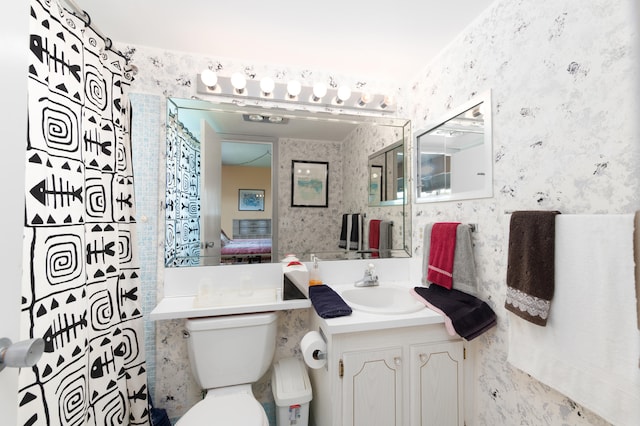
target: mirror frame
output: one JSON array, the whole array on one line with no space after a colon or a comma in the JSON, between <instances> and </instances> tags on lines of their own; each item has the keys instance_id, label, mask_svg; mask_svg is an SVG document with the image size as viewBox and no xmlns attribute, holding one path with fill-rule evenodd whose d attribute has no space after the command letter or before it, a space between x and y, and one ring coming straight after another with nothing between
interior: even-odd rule
<instances>
[{"instance_id":1,"label":"mirror frame","mask_svg":"<svg viewBox=\"0 0 640 426\"><path fill-rule=\"evenodd\" d=\"M493 109L491 91L489 90L476 96L458 107L451 110L443 117L435 122L430 124L415 132L413 140L415 147L414 151L415 159L414 164L416 168L415 173L415 189L416 203L427 203L466 200L470 199L489 198L493 197L493 160L492 115ZM483 189L478 190L447 194L440 194L426 197L420 195L420 188L418 184L420 181L420 137L436 129L461 114L481 104L489 105L489 107L484 115L484 136L482 160L486 166L485 175L485 185Z\"/></svg>"}]
</instances>

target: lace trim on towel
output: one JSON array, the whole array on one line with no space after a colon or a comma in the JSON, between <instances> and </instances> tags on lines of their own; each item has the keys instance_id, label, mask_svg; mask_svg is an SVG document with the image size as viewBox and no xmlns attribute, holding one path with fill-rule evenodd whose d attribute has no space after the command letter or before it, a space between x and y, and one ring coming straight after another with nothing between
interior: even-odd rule
<instances>
[{"instance_id":1,"label":"lace trim on towel","mask_svg":"<svg viewBox=\"0 0 640 426\"><path fill-rule=\"evenodd\" d=\"M537 316L546 320L548 316L550 308L550 301L539 298L523 292L517 289L511 287L507 287L506 303L518 308L520 311L525 312L532 316Z\"/></svg>"}]
</instances>

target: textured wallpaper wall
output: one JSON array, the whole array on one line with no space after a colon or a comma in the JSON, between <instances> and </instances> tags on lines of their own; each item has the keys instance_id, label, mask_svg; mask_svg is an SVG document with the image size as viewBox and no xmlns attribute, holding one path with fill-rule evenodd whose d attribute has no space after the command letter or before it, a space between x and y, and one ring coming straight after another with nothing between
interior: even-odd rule
<instances>
[{"instance_id":1,"label":"textured wallpaper wall","mask_svg":"<svg viewBox=\"0 0 640 426\"><path fill-rule=\"evenodd\" d=\"M293 139L280 139L278 155L279 173L278 209L279 229L278 233L279 249L280 253L294 253L302 259L308 259L313 250L320 251L338 250L338 245L341 215L343 211L343 189L344 185L342 144L338 142L326 141L316 141ZM291 174L292 160L328 162L328 208L291 207Z\"/></svg>"},{"instance_id":2,"label":"textured wallpaper wall","mask_svg":"<svg viewBox=\"0 0 640 426\"><path fill-rule=\"evenodd\" d=\"M575 0L506 0L498 1L429 64L409 82L364 82L377 92L400 88L399 116L412 119L412 129L419 129L482 91L492 89L494 122L494 198L488 199L413 205L413 255L422 256L422 229L426 223L438 220L457 220L479 224L474 237L476 259L481 285L481 297L493 306L500 320L497 328L473 342L476 359L476 420L477 425L607 425L605 421L562 395L506 364L507 327L504 309L508 215L504 212L519 209L557 209L565 213L623 213L640 209L640 146L637 142L638 127L638 49L633 0L597 0L586 2ZM258 78L267 73L285 81L294 75L309 85L316 79L351 80L352 76L337 76L330 73L176 53L136 46L127 48L139 70L131 92L180 97L196 96L193 79L198 71L209 65L229 73L241 68ZM157 323L156 403L168 409L172 417L178 417L199 398L199 391L190 374L180 320ZM296 355L297 344L307 327L305 311L284 312L279 331L277 357ZM268 401L268 384L260 383L255 390L262 400ZM158 289L162 291L162 269L158 271Z\"/></svg>"},{"instance_id":3,"label":"textured wallpaper wall","mask_svg":"<svg viewBox=\"0 0 640 426\"><path fill-rule=\"evenodd\" d=\"M475 254L480 276L482 297L489 302L499 316L499 326L476 342L477 378L476 382L477 424L484 425L599 425L607 423L569 399L507 364L507 315L503 307L505 298L509 211L527 209L557 209L564 213L628 213L640 208L638 123L638 54L636 17L630 0L603 0L588 2L569 0L539 1L498 1L434 61L418 73L401 97L403 103L402 114L412 118L416 129L442 116L451 108L463 103L477 93L491 89L493 97L494 197L490 199L414 205L414 239L416 256L422 253L420 232L426 223L438 220L455 220L477 223L480 229L474 234Z\"/></svg>"}]
</instances>

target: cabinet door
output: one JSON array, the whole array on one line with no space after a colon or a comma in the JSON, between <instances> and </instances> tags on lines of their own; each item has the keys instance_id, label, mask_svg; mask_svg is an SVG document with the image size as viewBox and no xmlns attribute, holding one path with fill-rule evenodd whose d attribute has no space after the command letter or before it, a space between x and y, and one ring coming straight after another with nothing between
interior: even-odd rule
<instances>
[{"instance_id":1,"label":"cabinet door","mask_svg":"<svg viewBox=\"0 0 640 426\"><path fill-rule=\"evenodd\" d=\"M435 344L414 345L410 347L410 372L411 426L460 426L464 425L463 410L463 343L460 341Z\"/></svg>"},{"instance_id":2,"label":"cabinet door","mask_svg":"<svg viewBox=\"0 0 640 426\"><path fill-rule=\"evenodd\" d=\"M343 353L344 375L342 379L343 426L402 426L402 351L400 347L386 349L356 352Z\"/></svg>"}]
</instances>

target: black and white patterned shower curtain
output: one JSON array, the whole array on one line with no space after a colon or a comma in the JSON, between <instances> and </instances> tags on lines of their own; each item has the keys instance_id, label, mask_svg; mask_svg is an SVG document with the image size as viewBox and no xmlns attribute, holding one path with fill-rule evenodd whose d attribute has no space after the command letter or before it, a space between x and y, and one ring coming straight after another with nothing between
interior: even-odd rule
<instances>
[{"instance_id":1,"label":"black and white patterned shower curtain","mask_svg":"<svg viewBox=\"0 0 640 426\"><path fill-rule=\"evenodd\" d=\"M165 220L167 224L165 236L165 265L175 267L200 265L200 219L201 215L200 182L200 160L201 144L190 131L183 126L178 120L177 114L169 112L167 126L166 169L167 167Z\"/></svg>"},{"instance_id":2,"label":"black and white patterned shower curtain","mask_svg":"<svg viewBox=\"0 0 640 426\"><path fill-rule=\"evenodd\" d=\"M45 340L45 353L35 367L21 369L19 376L19 421L25 425L112 425L149 423L138 261L136 254L133 175L130 140L130 109L127 93L132 77L122 58L105 49L103 40L81 21L63 9L56 0L30 0L30 50L28 92L28 135L26 158L24 265L21 322L22 338L41 337Z\"/></svg>"}]
</instances>

